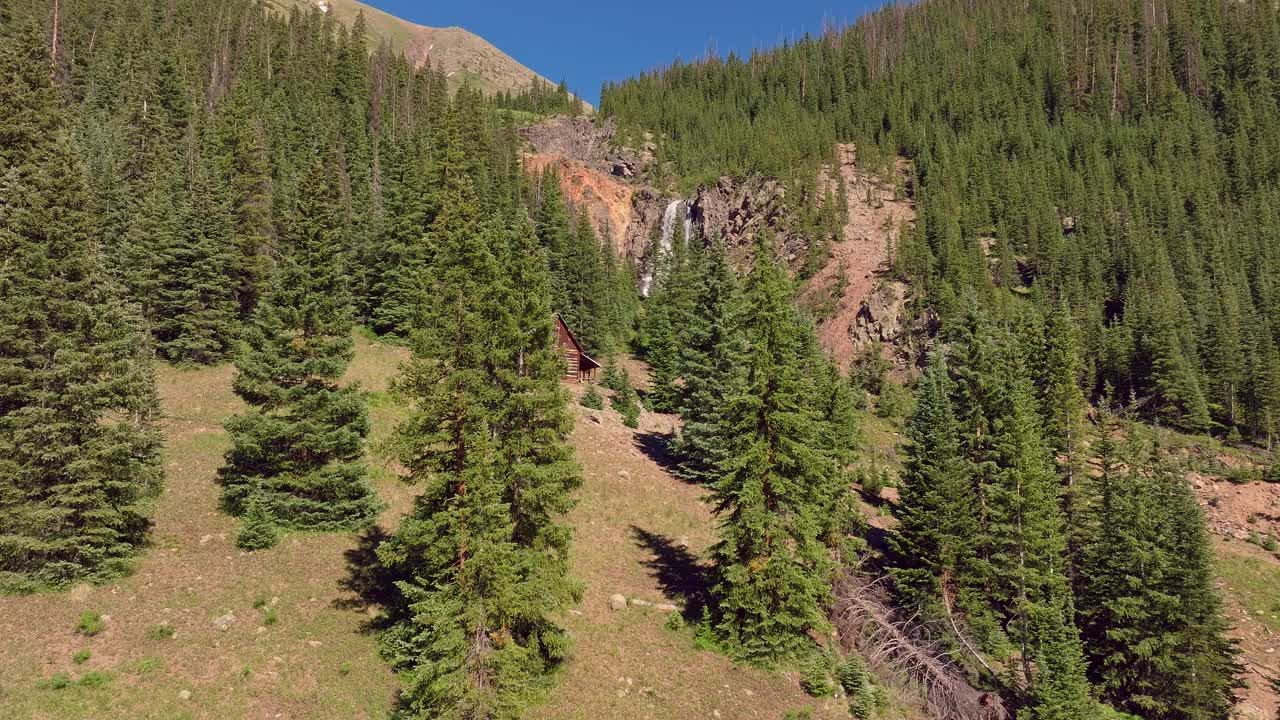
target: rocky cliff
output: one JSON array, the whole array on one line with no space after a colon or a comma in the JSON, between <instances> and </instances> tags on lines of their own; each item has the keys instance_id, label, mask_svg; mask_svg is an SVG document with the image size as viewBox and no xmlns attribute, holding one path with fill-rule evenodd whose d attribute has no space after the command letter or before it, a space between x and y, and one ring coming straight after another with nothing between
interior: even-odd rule
<instances>
[{"instance_id":1,"label":"rocky cliff","mask_svg":"<svg viewBox=\"0 0 1280 720\"><path fill-rule=\"evenodd\" d=\"M837 166L822 169L815 182L820 197L844 183L849 204L845 222L834 238L814 238L798 227L799 198L788 197L788 189L773 178L721 176L714 184L700 186L691 198L668 190L662 169L655 166L654 147L629 148L616 145L613 123L590 118L556 117L520 130L531 150L525 156L526 169L536 172L555 166L566 197L574 207L585 209L602 238L606 238L620 255L630 258L644 271L655 241L669 243L678 224L683 224L705 238L721 237L735 265L746 267L756 234L767 231L775 236L780 252L798 272L819 240L826 253L800 288L800 300L818 319L820 340L834 359L844 367L863 349L871 346L905 369L917 361L906 319L908 288L888 278L888 252L899 231L915 222L914 204L901 193L902 182L888 182L858 169L855 149L850 145L837 147ZM898 172L905 178L905 165Z\"/></svg>"}]
</instances>

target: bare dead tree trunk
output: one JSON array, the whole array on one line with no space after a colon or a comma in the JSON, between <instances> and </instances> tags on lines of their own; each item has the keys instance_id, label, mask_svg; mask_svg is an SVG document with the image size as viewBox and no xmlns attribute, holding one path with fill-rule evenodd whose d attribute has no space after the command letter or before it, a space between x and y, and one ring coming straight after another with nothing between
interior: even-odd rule
<instances>
[{"instance_id":1,"label":"bare dead tree trunk","mask_svg":"<svg viewBox=\"0 0 1280 720\"><path fill-rule=\"evenodd\" d=\"M874 582L846 570L835 583L836 602L830 614L844 650L858 652L876 673L912 687L921 695L929 716L938 720L1008 720L1009 714L999 696L973 688L947 652L930 641L925 628L911 619L901 620Z\"/></svg>"},{"instance_id":2,"label":"bare dead tree trunk","mask_svg":"<svg viewBox=\"0 0 1280 720\"><path fill-rule=\"evenodd\" d=\"M58 62L60 27L60 4L59 0L53 0L52 21L52 32L50 42L50 77L51 81L56 80Z\"/></svg>"}]
</instances>

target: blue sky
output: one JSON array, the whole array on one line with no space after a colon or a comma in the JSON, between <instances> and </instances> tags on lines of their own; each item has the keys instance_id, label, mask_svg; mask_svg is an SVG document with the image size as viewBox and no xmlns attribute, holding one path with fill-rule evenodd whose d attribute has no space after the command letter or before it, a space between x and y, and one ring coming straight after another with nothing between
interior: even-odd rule
<instances>
[{"instance_id":1,"label":"blue sky","mask_svg":"<svg viewBox=\"0 0 1280 720\"><path fill-rule=\"evenodd\" d=\"M782 40L821 30L825 18L840 22L850 21L882 3L877 0L784 0L780 2L711 0L576 0L528 0L524 2L504 0L362 0L405 19L428 26L461 26L482 36L516 59L553 81L567 80L571 88L594 104L605 80L619 80L670 62L673 58L694 59L713 47L722 55L734 50L744 54L754 47L771 47Z\"/></svg>"}]
</instances>

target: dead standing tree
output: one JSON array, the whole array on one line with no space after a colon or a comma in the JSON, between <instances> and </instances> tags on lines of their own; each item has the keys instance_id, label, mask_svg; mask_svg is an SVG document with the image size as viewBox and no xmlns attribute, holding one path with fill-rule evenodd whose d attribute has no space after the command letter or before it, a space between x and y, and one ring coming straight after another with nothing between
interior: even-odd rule
<instances>
[{"instance_id":1,"label":"dead standing tree","mask_svg":"<svg viewBox=\"0 0 1280 720\"><path fill-rule=\"evenodd\" d=\"M858 652L873 669L883 676L894 678L917 689L924 700L926 711L936 720L1007 720L1009 714L999 696L973 688L946 651L929 641L922 627L909 620L900 620L874 582L846 570L834 585L836 601L830 614L844 650Z\"/></svg>"}]
</instances>

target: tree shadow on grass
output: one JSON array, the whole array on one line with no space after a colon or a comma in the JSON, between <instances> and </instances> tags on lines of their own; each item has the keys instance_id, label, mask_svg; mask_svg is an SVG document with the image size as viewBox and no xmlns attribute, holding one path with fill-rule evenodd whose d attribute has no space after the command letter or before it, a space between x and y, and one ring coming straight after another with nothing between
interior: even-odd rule
<instances>
[{"instance_id":1,"label":"tree shadow on grass","mask_svg":"<svg viewBox=\"0 0 1280 720\"><path fill-rule=\"evenodd\" d=\"M334 600L334 608L352 610L366 610L385 606L398 598L399 591L394 584L396 576L379 562L376 552L379 545L390 537L380 525L373 525L361 534L356 547L345 551L348 575L339 582L339 587L351 595ZM384 623L376 616L364 624L365 631L373 632L384 628Z\"/></svg>"},{"instance_id":2,"label":"tree shadow on grass","mask_svg":"<svg viewBox=\"0 0 1280 720\"><path fill-rule=\"evenodd\" d=\"M863 560L864 566L878 570L887 570L887 560L893 556L891 541L893 534L890 530L867 525L864 537L871 552L866 554Z\"/></svg>"},{"instance_id":3,"label":"tree shadow on grass","mask_svg":"<svg viewBox=\"0 0 1280 720\"><path fill-rule=\"evenodd\" d=\"M671 447L674 437L672 433L650 432L635 434L635 445L647 457L664 470L681 480L685 480L679 473L679 462Z\"/></svg>"},{"instance_id":4,"label":"tree shadow on grass","mask_svg":"<svg viewBox=\"0 0 1280 720\"><path fill-rule=\"evenodd\" d=\"M643 563L666 596L684 601L683 614L686 620L695 622L700 620L710 587L710 569L699 557L666 536L648 531L633 525L630 528L636 545L652 552L655 557Z\"/></svg>"}]
</instances>

